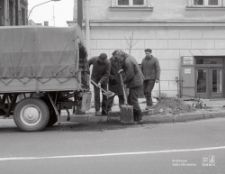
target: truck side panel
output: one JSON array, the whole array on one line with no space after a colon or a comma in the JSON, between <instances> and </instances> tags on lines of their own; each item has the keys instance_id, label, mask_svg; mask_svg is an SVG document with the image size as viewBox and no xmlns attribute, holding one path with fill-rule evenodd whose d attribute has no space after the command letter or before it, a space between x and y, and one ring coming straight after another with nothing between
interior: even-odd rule
<instances>
[{"instance_id":1,"label":"truck side panel","mask_svg":"<svg viewBox=\"0 0 225 174\"><path fill-rule=\"evenodd\" d=\"M54 91L77 90L81 90L81 79L79 67L79 49L78 42L79 38L76 34L76 28L71 27L34 27L30 26L26 27L21 26L17 27L4 27L0 28L0 93L29 92L46 91Z\"/></svg>"}]
</instances>

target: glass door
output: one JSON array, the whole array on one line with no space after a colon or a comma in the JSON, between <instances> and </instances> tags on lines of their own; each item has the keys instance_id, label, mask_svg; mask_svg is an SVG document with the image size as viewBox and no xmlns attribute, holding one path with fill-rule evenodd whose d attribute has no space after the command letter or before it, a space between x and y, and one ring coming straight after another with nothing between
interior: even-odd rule
<instances>
[{"instance_id":1,"label":"glass door","mask_svg":"<svg viewBox=\"0 0 225 174\"><path fill-rule=\"evenodd\" d=\"M210 87L209 93L209 97L212 98L222 98L223 96L223 87L222 89L223 81L223 69L221 68L210 68L210 83L209 87Z\"/></svg>"},{"instance_id":2,"label":"glass door","mask_svg":"<svg viewBox=\"0 0 225 174\"><path fill-rule=\"evenodd\" d=\"M196 79L197 83L196 88L196 97L199 98L209 98L209 87L208 68L197 68L196 71Z\"/></svg>"}]
</instances>

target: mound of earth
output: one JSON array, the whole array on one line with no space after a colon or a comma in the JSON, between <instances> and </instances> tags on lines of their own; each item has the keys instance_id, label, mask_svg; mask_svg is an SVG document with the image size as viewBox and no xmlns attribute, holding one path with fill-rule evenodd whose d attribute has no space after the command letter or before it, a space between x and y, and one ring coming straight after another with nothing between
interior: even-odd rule
<instances>
[{"instance_id":1,"label":"mound of earth","mask_svg":"<svg viewBox=\"0 0 225 174\"><path fill-rule=\"evenodd\" d=\"M181 100L174 98L164 98L162 99L160 100L162 101L158 101L158 102L155 106L154 105L152 109L154 109L155 113L166 114L175 114L191 112L196 111L197 109L191 106L186 104Z\"/></svg>"}]
</instances>

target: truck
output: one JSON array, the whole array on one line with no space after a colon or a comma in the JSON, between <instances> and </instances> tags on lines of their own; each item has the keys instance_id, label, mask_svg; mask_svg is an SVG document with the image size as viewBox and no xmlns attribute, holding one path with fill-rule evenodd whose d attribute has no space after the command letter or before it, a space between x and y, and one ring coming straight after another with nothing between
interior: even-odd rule
<instances>
[{"instance_id":1,"label":"truck","mask_svg":"<svg viewBox=\"0 0 225 174\"><path fill-rule=\"evenodd\" d=\"M51 126L56 123L60 123L61 111L66 109L67 113L67 121L70 121L71 109L73 114L83 114L86 110L90 109L91 93L89 89L89 81L87 61L87 52L85 47L83 34L78 25L71 27L22 26L0 27L0 116L3 118L13 117L15 123L20 130L25 131L41 131L47 126Z\"/></svg>"}]
</instances>

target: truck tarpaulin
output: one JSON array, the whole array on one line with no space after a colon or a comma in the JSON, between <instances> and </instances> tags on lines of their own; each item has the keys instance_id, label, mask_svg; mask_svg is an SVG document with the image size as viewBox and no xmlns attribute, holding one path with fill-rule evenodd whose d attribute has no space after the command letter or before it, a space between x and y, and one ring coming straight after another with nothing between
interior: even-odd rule
<instances>
[{"instance_id":1,"label":"truck tarpaulin","mask_svg":"<svg viewBox=\"0 0 225 174\"><path fill-rule=\"evenodd\" d=\"M4 83L4 84L8 84L15 79L19 80L25 84L32 79L38 80L43 83L53 78L58 80L62 79L61 84L65 79L76 78L78 83L80 81L79 72L79 45L83 45L83 37L81 32L78 27L58 27L26 26L20 27L0 27L0 81Z\"/></svg>"}]
</instances>

